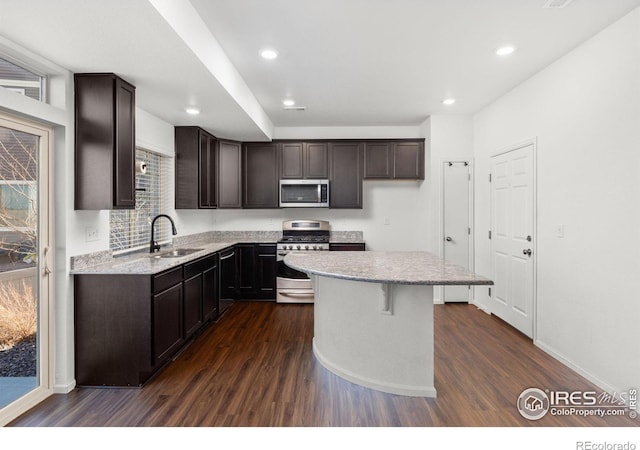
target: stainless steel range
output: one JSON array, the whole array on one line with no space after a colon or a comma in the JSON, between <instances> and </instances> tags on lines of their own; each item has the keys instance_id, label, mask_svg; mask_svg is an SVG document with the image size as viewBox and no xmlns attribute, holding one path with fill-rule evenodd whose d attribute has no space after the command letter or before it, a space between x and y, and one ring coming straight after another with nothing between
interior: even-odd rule
<instances>
[{"instance_id":1,"label":"stainless steel range","mask_svg":"<svg viewBox=\"0 0 640 450\"><path fill-rule=\"evenodd\" d=\"M289 251L329 251L330 227L329 222L318 220L293 220L283 222L283 237L277 244L277 293L276 302L281 303L314 303L314 294L311 281L307 274L291 268L284 263L284 258Z\"/></svg>"}]
</instances>

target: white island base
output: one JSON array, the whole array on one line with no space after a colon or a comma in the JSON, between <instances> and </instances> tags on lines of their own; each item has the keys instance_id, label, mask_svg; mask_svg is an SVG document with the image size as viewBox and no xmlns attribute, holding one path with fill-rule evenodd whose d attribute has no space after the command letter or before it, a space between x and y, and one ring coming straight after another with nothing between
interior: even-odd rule
<instances>
[{"instance_id":1,"label":"white island base","mask_svg":"<svg viewBox=\"0 0 640 450\"><path fill-rule=\"evenodd\" d=\"M365 387L393 394L422 397L436 397L434 378L433 286L421 284L389 284L358 281L311 275L315 292L313 352L318 361L327 369L346 380Z\"/></svg>"}]
</instances>

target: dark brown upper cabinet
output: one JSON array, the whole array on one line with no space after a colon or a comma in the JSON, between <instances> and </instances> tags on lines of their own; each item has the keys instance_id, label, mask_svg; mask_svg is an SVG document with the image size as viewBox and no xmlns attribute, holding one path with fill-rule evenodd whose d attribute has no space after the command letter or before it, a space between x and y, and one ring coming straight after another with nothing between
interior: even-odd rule
<instances>
[{"instance_id":1,"label":"dark brown upper cabinet","mask_svg":"<svg viewBox=\"0 0 640 450\"><path fill-rule=\"evenodd\" d=\"M217 204L216 180L217 168L217 142L216 138L199 127L191 126L175 127L175 209L215 208Z\"/></svg>"},{"instance_id":2,"label":"dark brown upper cabinet","mask_svg":"<svg viewBox=\"0 0 640 450\"><path fill-rule=\"evenodd\" d=\"M407 141L405 142L395 142L393 151L394 161L394 179L417 179L424 180L425 176L425 164L424 141L411 142Z\"/></svg>"},{"instance_id":3,"label":"dark brown upper cabinet","mask_svg":"<svg viewBox=\"0 0 640 450\"><path fill-rule=\"evenodd\" d=\"M279 174L281 179L327 179L329 175L329 163L328 142L279 142L280 166L280 170Z\"/></svg>"},{"instance_id":4,"label":"dark brown upper cabinet","mask_svg":"<svg viewBox=\"0 0 640 450\"><path fill-rule=\"evenodd\" d=\"M409 140L405 141L373 141L364 143L364 179L424 179L424 140Z\"/></svg>"},{"instance_id":5,"label":"dark brown upper cabinet","mask_svg":"<svg viewBox=\"0 0 640 450\"><path fill-rule=\"evenodd\" d=\"M278 208L279 203L278 192L279 175L278 154L278 144L271 142L269 143L244 143L242 149L242 158L243 170L242 174L243 192L243 208L254 209L263 209Z\"/></svg>"},{"instance_id":6,"label":"dark brown upper cabinet","mask_svg":"<svg viewBox=\"0 0 640 450\"><path fill-rule=\"evenodd\" d=\"M393 177L393 145L389 142L364 142L364 179L389 179Z\"/></svg>"},{"instance_id":7,"label":"dark brown upper cabinet","mask_svg":"<svg viewBox=\"0 0 640 450\"><path fill-rule=\"evenodd\" d=\"M75 210L130 209L135 208L135 87L113 73L80 73L74 75L75 109Z\"/></svg>"},{"instance_id":8,"label":"dark brown upper cabinet","mask_svg":"<svg viewBox=\"0 0 640 450\"><path fill-rule=\"evenodd\" d=\"M238 142L219 140L218 145L218 208L242 208L242 186L241 179L242 169L241 144Z\"/></svg>"},{"instance_id":9,"label":"dark brown upper cabinet","mask_svg":"<svg viewBox=\"0 0 640 450\"><path fill-rule=\"evenodd\" d=\"M330 190L329 194L330 202L330 208L343 208L362 209L362 204L363 157L363 145L358 142L329 142L330 176Z\"/></svg>"},{"instance_id":10,"label":"dark brown upper cabinet","mask_svg":"<svg viewBox=\"0 0 640 450\"><path fill-rule=\"evenodd\" d=\"M192 126L175 127L176 174L175 179L175 199L176 209L242 208L241 186L241 144L237 142L218 139L201 128Z\"/></svg>"}]
</instances>

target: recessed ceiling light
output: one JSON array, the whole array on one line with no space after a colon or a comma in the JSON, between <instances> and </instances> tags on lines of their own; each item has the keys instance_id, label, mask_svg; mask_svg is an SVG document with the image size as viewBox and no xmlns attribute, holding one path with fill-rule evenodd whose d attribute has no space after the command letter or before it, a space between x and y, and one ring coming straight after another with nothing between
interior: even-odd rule
<instances>
[{"instance_id":1,"label":"recessed ceiling light","mask_svg":"<svg viewBox=\"0 0 640 450\"><path fill-rule=\"evenodd\" d=\"M445 105L450 105L454 104L456 100L453 98L448 98L446 99L445 99L441 102Z\"/></svg>"},{"instance_id":2,"label":"recessed ceiling light","mask_svg":"<svg viewBox=\"0 0 640 450\"><path fill-rule=\"evenodd\" d=\"M185 110L185 112L191 115L196 115L200 114L200 110L198 108L192 107L187 107Z\"/></svg>"},{"instance_id":3,"label":"recessed ceiling light","mask_svg":"<svg viewBox=\"0 0 640 450\"><path fill-rule=\"evenodd\" d=\"M278 54L275 50L271 49L265 49L260 52L261 56L265 59L271 60L277 58Z\"/></svg>"},{"instance_id":4,"label":"recessed ceiling light","mask_svg":"<svg viewBox=\"0 0 640 450\"><path fill-rule=\"evenodd\" d=\"M505 46L498 48L496 51L496 55L501 56L506 56L511 54L515 51L515 47L511 46Z\"/></svg>"},{"instance_id":5,"label":"recessed ceiling light","mask_svg":"<svg viewBox=\"0 0 640 450\"><path fill-rule=\"evenodd\" d=\"M284 106L293 106L295 105L295 101L291 99L286 99L282 102Z\"/></svg>"}]
</instances>

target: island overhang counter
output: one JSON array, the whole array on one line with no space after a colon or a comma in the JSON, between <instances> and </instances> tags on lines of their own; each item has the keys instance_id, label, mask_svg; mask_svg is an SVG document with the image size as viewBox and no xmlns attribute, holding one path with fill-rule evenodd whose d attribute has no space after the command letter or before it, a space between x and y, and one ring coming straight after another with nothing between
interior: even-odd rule
<instances>
[{"instance_id":1,"label":"island overhang counter","mask_svg":"<svg viewBox=\"0 0 640 450\"><path fill-rule=\"evenodd\" d=\"M434 363L433 285L493 285L492 281L446 261L428 252L368 252L291 252L284 259L285 264L310 275L315 292L313 352L318 361L326 368L340 377L366 387L393 394L435 398Z\"/></svg>"}]
</instances>

